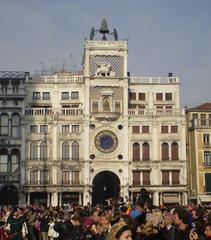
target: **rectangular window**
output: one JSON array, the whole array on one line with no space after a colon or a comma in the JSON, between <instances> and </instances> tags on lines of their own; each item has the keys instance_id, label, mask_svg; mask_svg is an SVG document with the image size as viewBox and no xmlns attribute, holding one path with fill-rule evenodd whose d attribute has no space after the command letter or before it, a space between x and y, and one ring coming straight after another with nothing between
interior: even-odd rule
<instances>
[{"instance_id":1,"label":"rectangular window","mask_svg":"<svg viewBox=\"0 0 211 240\"><path fill-rule=\"evenodd\" d=\"M121 105L120 101L115 101L115 112L116 112L120 113L121 111Z\"/></svg>"},{"instance_id":2,"label":"rectangular window","mask_svg":"<svg viewBox=\"0 0 211 240\"><path fill-rule=\"evenodd\" d=\"M198 119L198 114L192 114L192 119Z\"/></svg>"},{"instance_id":3,"label":"rectangular window","mask_svg":"<svg viewBox=\"0 0 211 240\"><path fill-rule=\"evenodd\" d=\"M72 174L72 184L80 184L79 173L81 172L77 171L73 171Z\"/></svg>"},{"instance_id":4,"label":"rectangular window","mask_svg":"<svg viewBox=\"0 0 211 240\"><path fill-rule=\"evenodd\" d=\"M79 92L71 92L71 99L79 99Z\"/></svg>"},{"instance_id":5,"label":"rectangular window","mask_svg":"<svg viewBox=\"0 0 211 240\"><path fill-rule=\"evenodd\" d=\"M138 105L134 104L129 104L129 109L136 109L136 106Z\"/></svg>"},{"instance_id":6,"label":"rectangular window","mask_svg":"<svg viewBox=\"0 0 211 240\"><path fill-rule=\"evenodd\" d=\"M79 133L79 125L72 125L72 133Z\"/></svg>"},{"instance_id":7,"label":"rectangular window","mask_svg":"<svg viewBox=\"0 0 211 240\"><path fill-rule=\"evenodd\" d=\"M145 101L145 93L138 93L138 100L143 101Z\"/></svg>"},{"instance_id":8,"label":"rectangular window","mask_svg":"<svg viewBox=\"0 0 211 240\"><path fill-rule=\"evenodd\" d=\"M38 125L30 125L30 133L38 133Z\"/></svg>"},{"instance_id":9,"label":"rectangular window","mask_svg":"<svg viewBox=\"0 0 211 240\"><path fill-rule=\"evenodd\" d=\"M70 129L69 125L62 125L62 133L69 133L70 131Z\"/></svg>"},{"instance_id":10,"label":"rectangular window","mask_svg":"<svg viewBox=\"0 0 211 240\"><path fill-rule=\"evenodd\" d=\"M206 114L202 114L200 115L201 119L201 125L205 126L206 124Z\"/></svg>"},{"instance_id":11,"label":"rectangular window","mask_svg":"<svg viewBox=\"0 0 211 240\"><path fill-rule=\"evenodd\" d=\"M41 97L40 92L33 92L33 100L39 100Z\"/></svg>"},{"instance_id":12,"label":"rectangular window","mask_svg":"<svg viewBox=\"0 0 211 240\"><path fill-rule=\"evenodd\" d=\"M168 126L161 126L161 133L168 133Z\"/></svg>"},{"instance_id":13,"label":"rectangular window","mask_svg":"<svg viewBox=\"0 0 211 240\"><path fill-rule=\"evenodd\" d=\"M172 106L169 106L169 105L164 108L168 109L172 109Z\"/></svg>"},{"instance_id":14,"label":"rectangular window","mask_svg":"<svg viewBox=\"0 0 211 240\"><path fill-rule=\"evenodd\" d=\"M38 183L38 172L36 171L31 171L30 174L30 184L35 185L39 184Z\"/></svg>"},{"instance_id":15,"label":"rectangular window","mask_svg":"<svg viewBox=\"0 0 211 240\"><path fill-rule=\"evenodd\" d=\"M162 171L162 185L169 185L170 184L169 177L169 171Z\"/></svg>"},{"instance_id":16,"label":"rectangular window","mask_svg":"<svg viewBox=\"0 0 211 240\"><path fill-rule=\"evenodd\" d=\"M47 184L48 182L48 171L40 171L40 184Z\"/></svg>"},{"instance_id":17,"label":"rectangular window","mask_svg":"<svg viewBox=\"0 0 211 240\"><path fill-rule=\"evenodd\" d=\"M142 184L145 185L150 185L150 171L143 171L142 174L142 181L143 179Z\"/></svg>"},{"instance_id":18,"label":"rectangular window","mask_svg":"<svg viewBox=\"0 0 211 240\"><path fill-rule=\"evenodd\" d=\"M6 155L1 154L3 155L0 155L0 172L8 172L9 168L8 170L8 155L4 154Z\"/></svg>"},{"instance_id":19,"label":"rectangular window","mask_svg":"<svg viewBox=\"0 0 211 240\"><path fill-rule=\"evenodd\" d=\"M156 93L156 100L158 101L162 101L163 99L163 93Z\"/></svg>"},{"instance_id":20,"label":"rectangular window","mask_svg":"<svg viewBox=\"0 0 211 240\"><path fill-rule=\"evenodd\" d=\"M178 126L176 125L172 125L171 128L171 133L178 133Z\"/></svg>"},{"instance_id":21,"label":"rectangular window","mask_svg":"<svg viewBox=\"0 0 211 240\"><path fill-rule=\"evenodd\" d=\"M211 173L205 173L205 191L211 193Z\"/></svg>"},{"instance_id":22,"label":"rectangular window","mask_svg":"<svg viewBox=\"0 0 211 240\"><path fill-rule=\"evenodd\" d=\"M66 100L69 99L69 92L62 92L62 100Z\"/></svg>"},{"instance_id":23,"label":"rectangular window","mask_svg":"<svg viewBox=\"0 0 211 240\"><path fill-rule=\"evenodd\" d=\"M41 134L46 133L48 133L48 125L40 125L40 132Z\"/></svg>"},{"instance_id":24,"label":"rectangular window","mask_svg":"<svg viewBox=\"0 0 211 240\"><path fill-rule=\"evenodd\" d=\"M145 105L138 105L138 108L141 109L145 109Z\"/></svg>"},{"instance_id":25,"label":"rectangular window","mask_svg":"<svg viewBox=\"0 0 211 240\"><path fill-rule=\"evenodd\" d=\"M165 100L168 101L172 101L172 93L165 93Z\"/></svg>"},{"instance_id":26,"label":"rectangular window","mask_svg":"<svg viewBox=\"0 0 211 240\"><path fill-rule=\"evenodd\" d=\"M136 93L134 92L130 92L129 95L129 100L136 100Z\"/></svg>"},{"instance_id":27,"label":"rectangular window","mask_svg":"<svg viewBox=\"0 0 211 240\"><path fill-rule=\"evenodd\" d=\"M19 164L20 156L18 155L11 155L11 171L13 172L17 172L19 169Z\"/></svg>"},{"instance_id":28,"label":"rectangular window","mask_svg":"<svg viewBox=\"0 0 211 240\"><path fill-rule=\"evenodd\" d=\"M181 171L175 170L177 171L172 171L172 184L180 184L179 178L180 172Z\"/></svg>"},{"instance_id":29,"label":"rectangular window","mask_svg":"<svg viewBox=\"0 0 211 240\"><path fill-rule=\"evenodd\" d=\"M210 135L208 134L203 134L203 145L209 145L210 143Z\"/></svg>"},{"instance_id":30,"label":"rectangular window","mask_svg":"<svg viewBox=\"0 0 211 240\"><path fill-rule=\"evenodd\" d=\"M149 126L142 126L142 133L149 133Z\"/></svg>"},{"instance_id":31,"label":"rectangular window","mask_svg":"<svg viewBox=\"0 0 211 240\"><path fill-rule=\"evenodd\" d=\"M43 92L42 97L43 100L50 100L50 92Z\"/></svg>"},{"instance_id":32,"label":"rectangular window","mask_svg":"<svg viewBox=\"0 0 211 240\"><path fill-rule=\"evenodd\" d=\"M140 171L134 171L132 172L133 176L133 185L140 185Z\"/></svg>"},{"instance_id":33,"label":"rectangular window","mask_svg":"<svg viewBox=\"0 0 211 240\"><path fill-rule=\"evenodd\" d=\"M68 171L62 171L62 184L70 184L70 172Z\"/></svg>"},{"instance_id":34,"label":"rectangular window","mask_svg":"<svg viewBox=\"0 0 211 240\"><path fill-rule=\"evenodd\" d=\"M92 101L92 111L93 113L97 113L98 111L98 101Z\"/></svg>"},{"instance_id":35,"label":"rectangular window","mask_svg":"<svg viewBox=\"0 0 211 240\"><path fill-rule=\"evenodd\" d=\"M210 151L204 151L204 165L207 166L211 166L211 155Z\"/></svg>"},{"instance_id":36,"label":"rectangular window","mask_svg":"<svg viewBox=\"0 0 211 240\"><path fill-rule=\"evenodd\" d=\"M139 132L140 134L140 126L132 126L132 133L138 134Z\"/></svg>"}]
</instances>

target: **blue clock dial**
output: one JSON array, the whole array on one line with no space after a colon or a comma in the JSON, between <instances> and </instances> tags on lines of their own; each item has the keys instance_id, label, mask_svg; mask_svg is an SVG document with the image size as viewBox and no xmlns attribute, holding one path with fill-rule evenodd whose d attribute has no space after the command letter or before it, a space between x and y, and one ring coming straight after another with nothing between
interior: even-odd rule
<instances>
[{"instance_id":1,"label":"blue clock dial","mask_svg":"<svg viewBox=\"0 0 211 240\"><path fill-rule=\"evenodd\" d=\"M112 147L114 143L113 138L109 135L102 135L100 138L100 146L105 149L108 149Z\"/></svg>"},{"instance_id":2,"label":"blue clock dial","mask_svg":"<svg viewBox=\"0 0 211 240\"><path fill-rule=\"evenodd\" d=\"M107 130L106 130L98 133L95 138L95 145L98 150L103 153L110 153L117 149L118 144L118 140L116 135L111 131Z\"/></svg>"}]
</instances>

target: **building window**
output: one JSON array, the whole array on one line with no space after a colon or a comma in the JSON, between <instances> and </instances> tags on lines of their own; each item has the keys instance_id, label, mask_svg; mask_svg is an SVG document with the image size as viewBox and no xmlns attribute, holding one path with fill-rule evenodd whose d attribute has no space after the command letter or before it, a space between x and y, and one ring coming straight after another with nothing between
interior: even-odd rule
<instances>
[{"instance_id":1,"label":"building window","mask_svg":"<svg viewBox=\"0 0 211 240\"><path fill-rule=\"evenodd\" d=\"M7 114L2 114L0 118L0 135L5 136L7 136L9 133L9 118Z\"/></svg>"},{"instance_id":2,"label":"building window","mask_svg":"<svg viewBox=\"0 0 211 240\"><path fill-rule=\"evenodd\" d=\"M4 173L3 172L5 173L9 171L9 166L8 157L9 159L8 150L6 149L1 149L0 152L0 173Z\"/></svg>"},{"instance_id":3,"label":"building window","mask_svg":"<svg viewBox=\"0 0 211 240\"><path fill-rule=\"evenodd\" d=\"M206 126L206 114L201 114L200 118L201 116L201 125Z\"/></svg>"},{"instance_id":4,"label":"building window","mask_svg":"<svg viewBox=\"0 0 211 240\"><path fill-rule=\"evenodd\" d=\"M40 171L40 184L47 184L48 182L48 171L46 170L42 170L44 171Z\"/></svg>"},{"instance_id":5,"label":"building window","mask_svg":"<svg viewBox=\"0 0 211 240\"><path fill-rule=\"evenodd\" d=\"M69 92L62 92L62 100L66 100L69 99Z\"/></svg>"},{"instance_id":6,"label":"building window","mask_svg":"<svg viewBox=\"0 0 211 240\"><path fill-rule=\"evenodd\" d=\"M169 177L170 174L169 173L171 172L167 171L162 171L162 185L169 185L170 184Z\"/></svg>"},{"instance_id":7,"label":"building window","mask_svg":"<svg viewBox=\"0 0 211 240\"><path fill-rule=\"evenodd\" d=\"M132 172L133 178L133 185L140 185L140 171L134 171Z\"/></svg>"},{"instance_id":8,"label":"building window","mask_svg":"<svg viewBox=\"0 0 211 240\"><path fill-rule=\"evenodd\" d=\"M37 152L38 148L37 147L37 143L33 142L30 144L30 160L37 160L38 154L38 150Z\"/></svg>"},{"instance_id":9,"label":"building window","mask_svg":"<svg viewBox=\"0 0 211 240\"><path fill-rule=\"evenodd\" d=\"M69 133L70 131L70 129L69 125L62 125L62 133Z\"/></svg>"},{"instance_id":10,"label":"building window","mask_svg":"<svg viewBox=\"0 0 211 240\"><path fill-rule=\"evenodd\" d=\"M163 101L163 93L156 93L156 100L159 101Z\"/></svg>"},{"instance_id":11,"label":"building window","mask_svg":"<svg viewBox=\"0 0 211 240\"><path fill-rule=\"evenodd\" d=\"M204 151L204 165L207 166L211 166L211 152L209 151Z\"/></svg>"},{"instance_id":12,"label":"building window","mask_svg":"<svg viewBox=\"0 0 211 240\"><path fill-rule=\"evenodd\" d=\"M79 92L71 92L71 99L79 99Z\"/></svg>"},{"instance_id":13,"label":"building window","mask_svg":"<svg viewBox=\"0 0 211 240\"><path fill-rule=\"evenodd\" d=\"M129 104L129 109L136 109L136 106L138 105L134 104Z\"/></svg>"},{"instance_id":14,"label":"building window","mask_svg":"<svg viewBox=\"0 0 211 240\"><path fill-rule=\"evenodd\" d=\"M178 126L176 125L172 125L171 128L171 133L178 133Z\"/></svg>"},{"instance_id":15,"label":"building window","mask_svg":"<svg viewBox=\"0 0 211 240\"><path fill-rule=\"evenodd\" d=\"M150 185L150 171L142 171L142 184L145 185Z\"/></svg>"},{"instance_id":16,"label":"building window","mask_svg":"<svg viewBox=\"0 0 211 240\"><path fill-rule=\"evenodd\" d=\"M175 184L179 185L177 184L180 184L179 175L180 177L180 171L176 170L174 171L172 171L172 182L173 186Z\"/></svg>"},{"instance_id":17,"label":"building window","mask_svg":"<svg viewBox=\"0 0 211 240\"><path fill-rule=\"evenodd\" d=\"M198 114L192 114L192 119L198 119Z\"/></svg>"},{"instance_id":18,"label":"building window","mask_svg":"<svg viewBox=\"0 0 211 240\"><path fill-rule=\"evenodd\" d=\"M208 134L203 134L203 145L210 145L210 135Z\"/></svg>"},{"instance_id":19,"label":"building window","mask_svg":"<svg viewBox=\"0 0 211 240\"><path fill-rule=\"evenodd\" d=\"M162 142L161 153L162 156L161 157L163 161L168 161L169 159L169 147L168 143L164 142L163 144Z\"/></svg>"},{"instance_id":20,"label":"building window","mask_svg":"<svg viewBox=\"0 0 211 240\"><path fill-rule=\"evenodd\" d=\"M20 157L20 151L17 149L12 149L11 154L11 172L14 172L12 173L19 171Z\"/></svg>"},{"instance_id":21,"label":"building window","mask_svg":"<svg viewBox=\"0 0 211 240\"><path fill-rule=\"evenodd\" d=\"M171 146L171 159L174 160L178 160L179 158L179 150L178 143L174 142L173 142Z\"/></svg>"},{"instance_id":22,"label":"building window","mask_svg":"<svg viewBox=\"0 0 211 240\"><path fill-rule=\"evenodd\" d=\"M133 151L133 161L140 161L140 147L139 143L134 143L132 149L133 147L132 151L133 149L132 153Z\"/></svg>"},{"instance_id":23,"label":"building window","mask_svg":"<svg viewBox=\"0 0 211 240\"><path fill-rule=\"evenodd\" d=\"M92 101L92 111L93 113L97 113L98 111L98 101Z\"/></svg>"},{"instance_id":24,"label":"building window","mask_svg":"<svg viewBox=\"0 0 211 240\"><path fill-rule=\"evenodd\" d=\"M75 134L79 133L79 125L72 125L72 133L77 133Z\"/></svg>"},{"instance_id":25,"label":"building window","mask_svg":"<svg viewBox=\"0 0 211 240\"><path fill-rule=\"evenodd\" d=\"M138 100L143 101L145 101L145 93L138 93Z\"/></svg>"},{"instance_id":26,"label":"building window","mask_svg":"<svg viewBox=\"0 0 211 240\"><path fill-rule=\"evenodd\" d=\"M30 174L30 184L35 185L39 184L38 183L38 171L31 171Z\"/></svg>"},{"instance_id":27,"label":"building window","mask_svg":"<svg viewBox=\"0 0 211 240\"><path fill-rule=\"evenodd\" d=\"M121 105L120 101L115 101L115 112L116 112L120 113L121 111Z\"/></svg>"},{"instance_id":28,"label":"building window","mask_svg":"<svg viewBox=\"0 0 211 240\"><path fill-rule=\"evenodd\" d=\"M149 143L145 142L144 144L143 142L142 149L142 159L143 161L147 161L150 160L150 148Z\"/></svg>"},{"instance_id":29,"label":"building window","mask_svg":"<svg viewBox=\"0 0 211 240\"><path fill-rule=\"evenodd\" d=\"M149 133L149 126L142 126L142 133Z\"/></svg>"},{"instance_id":30,"label":"building window","mask_svg":"<svg viewBox=\"0 0 211 240\"><path fill-rule=\"evenodd\" d=\"M72 160L79 160L79 143L77 142L73 142L72 145Z\"/></svg>"},{"instance_id":31,"label":"building window","mask_svg":"<svg viewBox=\"0 0 211 240\"><path fill-rule=\"evenodd\" d=\"M43 92L42 97L43 100L50 100L50 92Z\"/></svg>"},{"instance_id":32,"label":"building window","mask_svg":"<svg viewBox=\"0 0 211 240\"><path fill-rule=\"evenodd\" d=\"M40 145L40 160L47 160L47 144L44 142L43 141Z\"/></svg>"},{"instance_id":33,"label":"building window","mask_svg":"<svg viewBox=\"0 0 211 240\"><path fill-rule=\"evenodd\" d=\"M41 97L40 92L33 92L33 100L39 100Z\"/></svg>"},{"instance_id":34,"label":"building window","mask_svg":"<svg viewBox=\"0 0 211 240\"><path fill-rule=\"evenodd\" d=\"M205 191L209 193L211 193L211 173L205 173Z\"/></svg>"},{"instance_id":35,"label":"building window","mask_svg":"<svg viewBox=\"0 0 211 240\"><path fill-rule=\"evenodd\" d=\"M132 133L137 134L141 133L140 132L140 126L132 126Z\"/></svg>"},{"instance_id":36,"label":"building window","mask_svg":"<svg viewBox=\"0 0 211 240\"><path fill-rule=\"evenodd\" d=\"M78 171L73 171L72 174L72 184L80 184L80 180L79 176L80 172Z\"/></svg>"},{"instance_id":37,"label":"building window","mask_svg":"<svg viewBox=\"0 0 211 240\"><path fill-rule=\"evenodd\" d=\"M172 101L172 93L165 93L165 100L168 101Z\"/></svg>"},{"instance_id":38,"label":"building window","mask_svg":"<svg viewBox=\"0 0 211 240\"><path fill-rule=\"evenodd\" d=\"M21 128L20 130L21 124L21 119L19 114L12 114L12 121L11 125L12 131L12 136L15 137L20 137Z\"/></svg>"},{"instance_id":39,"label":"building window","mask_svg":"<svg viewBox=\"0 0 211 240\"><path fill-rule=\"evenodd\" d=\"M62 145L62 159L65 160L69 160L69 143L68 142L64 142Z\"/></svg>"},{"instance_id":40,"label":"building window","mask_svg":"<svg viewBox=\"0 0 211 240\"><path fill-rule=\"evenodd\" d=\"M68 171L62 171L62 184L70 184L70 172Z\"/></svg>"},{"instance_id":41,"label":"building window","mask_svg":"<svg viewBox=\"0 0 211 240\"><path fill-rule=\"evenodd\" d=\"M168 133L168 126L161 126L161 133Z\"/></svg>"},{"instance_id":42,"label":"building window","mask_svg":"<svg viewBox=\"0 0 211 240\"><path fill-rule=\"evenodd\" d=\"M36 125L30 125L30 133L38 133L38 126Z\"/></svg>"},{"instance_id":43,"label":"building window","mask_svg":"<svg viewBox=\"0 0 211 240\"><path fill-rule=\"evenodd\" d=\"M43 133L48 133L48 125L40 125L40 133L45 134Z\"/></svg>"},{"instance_id":44,"label":"building window","mask_svg":"<svg viewBox=\"0 0 211 240\"><path fill-rule=\"evenodd\" d=\"M136 93L134 92L130 92L129 95L129 100L136 100Z\"/></svg>"}]
</instances>

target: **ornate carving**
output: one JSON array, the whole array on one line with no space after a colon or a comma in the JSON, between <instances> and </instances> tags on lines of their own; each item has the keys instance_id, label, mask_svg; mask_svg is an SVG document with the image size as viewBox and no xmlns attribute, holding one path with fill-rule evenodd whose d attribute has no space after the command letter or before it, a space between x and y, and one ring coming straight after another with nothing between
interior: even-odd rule
<instances>
[{"instance_id":1,"label":"ornate carving","mask_svg":"<svg viewBox=\"0 0 211 240\"><path fill-rule=\"evenodd\" d=\"M97 68L95 72L95 76L109 76L113 77L115 76L115 72L113 71L112 70L111 63L101 62L99 63L97 63Z\"/></svg>"}]
</instances>

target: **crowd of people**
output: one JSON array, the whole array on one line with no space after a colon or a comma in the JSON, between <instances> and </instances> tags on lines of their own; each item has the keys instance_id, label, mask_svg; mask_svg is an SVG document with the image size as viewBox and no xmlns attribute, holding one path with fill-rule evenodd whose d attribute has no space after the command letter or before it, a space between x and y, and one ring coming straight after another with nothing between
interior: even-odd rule
<instances>
[{"instance_id":1,"label":"crowd of people","mask_svg":"<svg viewBox=\"0 0 211 240\"><path fill-rule=\"evenodd\" d=\"M211 239L211 207L198 205L178 206L169 208L165 206L153 206L152 201L145 190L142 192L135 203L129 202L124 202L122 198L118 201L113 200L109 201L107 205L100 205L92 206L89 204L85 206L79 206L75 204L71 204L61 207L30 206L24 207L1 206L0 217L0 240L68 240L160 240L204 240Z\"/></svg>"}]
</instances>

